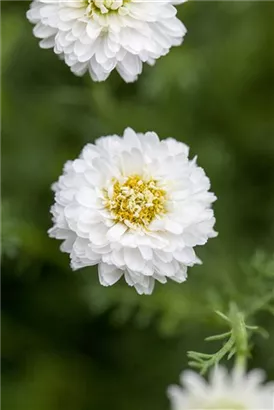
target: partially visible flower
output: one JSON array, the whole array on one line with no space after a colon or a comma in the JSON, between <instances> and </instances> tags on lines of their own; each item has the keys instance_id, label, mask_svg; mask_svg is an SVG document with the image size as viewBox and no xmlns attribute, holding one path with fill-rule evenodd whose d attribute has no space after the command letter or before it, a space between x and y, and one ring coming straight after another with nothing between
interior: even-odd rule
<instances>
[{"instance_id":1,"label":"partially visible flower","mask_svg":"<svg viewBox=\"0 0 274 410\"><path fill-rule=\"evenodd\" d=\"M27 14L27 18L34 24L34 35L41 39L40 48L53 48L55 53L61 56L74 74L82 75L88 70L93 81L104 81L115 68L126 82L134 82L142 71L142 63L153 65L156 59L167 54L172 46L177 46L181 44L186 31L185 27L176 16L176 8L172 5L182 3L187 0L34 0Z\"/></svg>"},{"instance_id":2,"label":"partially visible flower","mask_svg":"<svg viewBox=\"0 0 274 410\"><path fill-rule=\"evenodd\" d=\"M138 293L150 294L153 290L155 279L165 284L168 278L180 283L186 280L188 267L200 262L192 247L205 244L210 237L217 236L213 228L215 221L211 204L217 198L209 191L210 183L202 168L197 166L196 159L188 160L188 146L171 138L161 141L155 133L138 134L128 127L121 138L117 135L99 138L94 144L87 144L78 159L66 163L63 174L53 186L55 193L55 203L52 208L54 226L49 232L52 237L64 240L61 250L70 254L72 269L99 264L99 279L102 285L108 286L113 284L123 276L128 284L135 287Z\"/></svg>"},{"instance_id":3,"label":"partially visible flower","mask_svg":"<svg viewBox=\"0 0 274 410\"><path fill-rule=\"evenodd\" d=\"M201 410L273 410L274 402L274 387L273 383L263 384L264 378L264 372L257 369L247 373L238 368L234 368L230 374L222 367L217 367L210 373L209 382L193 371L186 371L181 374L181 382L184 387L174 386L170 386L168 390L168 395L171 401L171 410L191 410L189 409Z\"/></svg>"}]
</instances>

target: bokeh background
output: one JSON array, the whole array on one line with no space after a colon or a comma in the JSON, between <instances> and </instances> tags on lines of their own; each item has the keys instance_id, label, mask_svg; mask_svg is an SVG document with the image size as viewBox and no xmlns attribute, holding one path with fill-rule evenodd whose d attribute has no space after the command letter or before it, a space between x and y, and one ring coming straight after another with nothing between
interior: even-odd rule
<instances>
[{"instance_id":1,"label":"bokeh background","mask_svg":"<svg viewBox=\"0 0 274 410\"><path fill-rule=\"evenodd\" d=\"M165 394L167 385L177 382L181 370L187 368L187 350L214 351L221 346L204 342L204 337L226 329L214 313L214 309L226 310L230 300L236 300L241 309L247 309L266 295L273 281L274 201L274 3L261 1L229 2L190 2L178 7L180 17L189 29L184 44L158 61L155 67L146 67L138 82L127 86L115 73L104 84L93 83L88 76L76 78L51 50L41 50L25 15L29 2L3 1L2 6L2 336L2 366L3 410L87 410L94 409L145 410L170 408ZM122 281L110 289L98 285L96 267L76 272L71 272L68 255L59 252L59 242L47 237L47 230L51 225L49 210L53 197L50 187L60 174L65 160L76 158L85 144L103 135L121 133L127 125L140 132L154 130L163 138L172 136L191 146L191 156L198 155L198 163L205 168L218 199L214 206L219 236L197 251L204 264L189 270L189 280L183 284L157 285L152 297L139 296ZM262 310L252 320L270 332L268 340L255 335L249 366L265 368L269 379L274 378L274 322L270 313Z\"/></svg>"}]
</instances>

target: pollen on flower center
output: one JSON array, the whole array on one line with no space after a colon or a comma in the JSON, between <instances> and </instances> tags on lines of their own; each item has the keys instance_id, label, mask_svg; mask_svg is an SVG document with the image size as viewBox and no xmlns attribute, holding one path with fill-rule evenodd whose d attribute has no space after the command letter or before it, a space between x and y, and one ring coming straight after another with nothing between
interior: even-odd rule
<instances>
[{"instance_id":1,"label":"pollen on flower center","mask_svg":"<svg viewBox=\"0 0 274 410\"><path fill-rule=\"evenodd\" d=\"M122 7L127 0L88 0L88 10L90 15L94 14L93 13L105 15L106 14L117 11Z\"/></svg>"},{"instance_id":2,"label":"pollen on flower center","mask_svg":"<svg viewBox=\"0 0 274 410\"><path fill-rule=\"evenodd\" d=\"M133 175L128 177L126 181L122 183L115 179L112 189L112 195L106 197L106 207L111 213L117 222L122 222L131 228L138 227L148 227L152 220L157 216L163 215L166 211L165 203L166 201L166 191L157 185L157 181L152 179L144 180L138 175Z\"/></svg>"},{"instance_id":3,"label":"pollen on flower center","mask_svg":"<svg viewBox=\"0 0 274 410\"><path fill-rule=\"evenodd\" d=\"M233 402L229 400L223 399L225 400L221 400L213 404L206 406L206 409L211 410L247 410L246 406L245 406L241 403L237 403L233 401Z\"/></svg>"}]
</instances>

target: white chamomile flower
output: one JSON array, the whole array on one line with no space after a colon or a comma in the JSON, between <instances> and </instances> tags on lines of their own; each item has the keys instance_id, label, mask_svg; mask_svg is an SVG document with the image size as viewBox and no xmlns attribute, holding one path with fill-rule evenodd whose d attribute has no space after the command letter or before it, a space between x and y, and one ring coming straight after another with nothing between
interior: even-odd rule
<instances>
[{"instance_id":1,"label":"white chamomile flower","mask_svg":"<svg viewBox=\"0 0 274 410\"><path fill-rule=\"evenodd\" d=\"M263 384L264 378L264 372L257 369L246 374L242 369L236 368L229 374L225 368L221 367L216 367L211 373L208 382L198 374L192 371L183 372L181 376L181 382L184 387L174 386L170 386L168 390L168 394L171 401L171 410L229 410L273 410L274 406L274 387L273 383Z\"/></svg>"},{"instance_id":2,"label":"white chamomile flower","mask_svg":"<svg viewBox=\"0 0 274 410\"><path fill-rule=\"evenodd\" d=\"M153 65L156 59L168 53L171 47L180 45L186 32L185 27L176 16L177 11L173 4L180 4L187 0L34 0L27 14L27 18L34 24L34 35L41 39L40 44L41 48L53 48L55 53L61 56L74 74L82 75L88 70L93 81L104 81L115 68L126 82L134 82L142 71L142 63Z\"/></svg>"},{"instance_id":3,"label":"white chamomile flower","mask_svg":"<svg viewBox=\"0 0 274 410\"><path fill-rule=\"evenodd\" d=\"M72 269L99 264L99 279L101 284L107 286L112 285L123 276L128 284L135 287L138 293L150 294L153 290L155 279L165 284L168 278L180 283L186 280L187 267L200 262L192 247L205 244L209 238L217 236L213 226L215 222L211 205L216 198L209 190L210 182L202 168L198 167L195 159L188 160L188 146L171 138L161 141L155 133L138 134L128 127L121 138L115 135L100 138L93 144L86 144L78 160L66 162L63 174L53 186L55 193L55 203L51 209L54 225L49 232L50 236L64 240L61 250L70 254Z\"/></svg>"}]
</instances>

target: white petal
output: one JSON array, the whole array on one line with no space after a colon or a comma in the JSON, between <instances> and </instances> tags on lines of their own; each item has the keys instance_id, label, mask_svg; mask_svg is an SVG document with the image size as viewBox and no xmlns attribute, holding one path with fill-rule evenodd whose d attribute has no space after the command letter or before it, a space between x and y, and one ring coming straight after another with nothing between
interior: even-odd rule
<instances>
[{"instance_id":1,"label":"white petal","mask_svg":"<svg viewBox=\"0 0 274 410\"><path fill-rule=\"evenodd\" d=\"M114 224L109 230L107 234L107 238L111 241L118 241L125 232L126 232L128 228L125 224L119 223Z\"/></svg>"},{"instance_id":2,"label":"white petal","mask_svg":"<svg viewBox=\"0 0 274 410\"><path fill-rule=\"evenodd\" d=\"M152 249L148 246L139 246L139 250L141 253L142 257L146 260L151 260L153 257L153 253Z\"/></svg>"},{"instance_id":3,"label":"white petal","mask_svg":"<svg viewBox=\"0 0 274 410\"><path fill-rule=\"evenodd\" d=\"M92 208L97 206L96 205L97 198L95 190L92 189L87 187L82 187L76 195L76 199L79 203L80 204L84 206Z\"/></svg>"},{"instance_id":4,"label":"white petal","mask_svg":"<svg viewBox=\"0 0 274 410\"><path fill-rule=\"evenodd\" d=\"M114 266L112 265L108 265L104 263L100 263L98 267L99 276L99 280L102 285L105 286L110 286L117 282L121 277L123 275L123 271L122 271L118 269Z\"/></svg>"},{"instance_id":5,"label":"white petal","mask_svg":"<svg viewBox=\"0 0 274 410\"><path fill-rule=\"evenodd\" d=\"M141 272L145 265L145 261L142 256L138 248L125 248L124 251L124 258L125 262L129 269L131 269L134 271L136 271Z\"/></svg>"}]
</instances>

